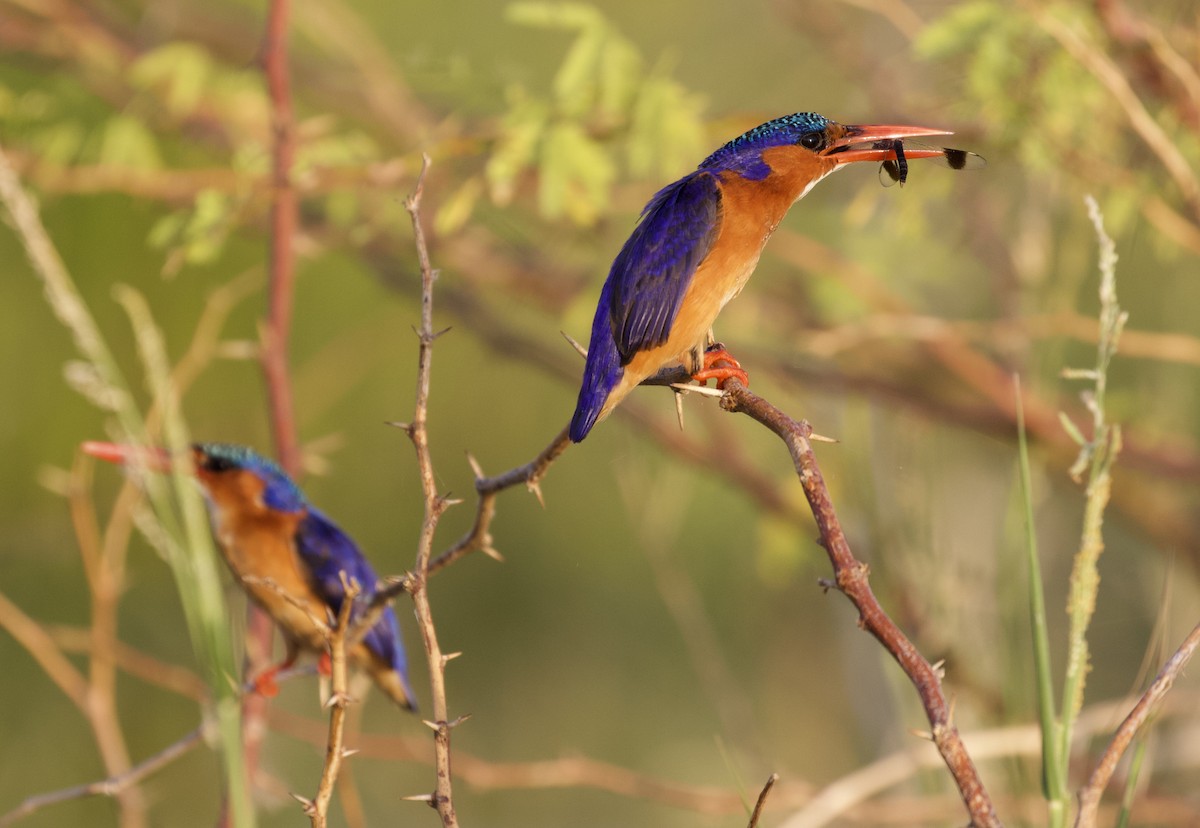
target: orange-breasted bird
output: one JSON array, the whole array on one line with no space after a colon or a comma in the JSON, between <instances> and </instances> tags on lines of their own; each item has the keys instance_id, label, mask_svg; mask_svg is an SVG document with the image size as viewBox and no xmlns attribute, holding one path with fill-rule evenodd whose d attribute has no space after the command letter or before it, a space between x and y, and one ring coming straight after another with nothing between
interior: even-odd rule
<instances>
[{"instance_id":1,"label":"orange-breasted bird","mask_svg":"<svg viewBox=\"0 0 1200 828\"><path fill-rule=\"evenodd\" d=\"M282 631L286 646L285 660L256 678L255 687L269 696L275 693L274 675L294 663L301 649L321 654L323 668L327 665L327 640L314 618L332 626L346 596L341 573L356 580L362 589L351 615L352 620L365 609L376 592L377 575L352 539L324 514L311 505L297 485L275 463L244 446L219 443L197 443L192 446L193 469L208 503L214 534L232 574L253 601L266 611ZM389 607L349 653L351 662L365 669L384 693L403 708L415 710L414 698L407 676L406 658L395 612ZM112 462L125 463L133 459L134 448L109 443L89 442L83 444L84 452ZM155 450L141 456L145 467L160 471L170 470L170 457L165 451Z\"/></svg>"},{"instance_id":2,"label":"orange-breasted bird","mask_svg":"<svg viewBox=\"0 0 1200 828\"><path fill-rule=\"evenodd\" d=\"M959 150L903 144L908 138L951 134L943 130L901 125L842 125L815 113L797 113L766 122L722 146L689 174L659 191L644 208L638 225L617 256L602 289L593 324L582 385L570 427L570 438L577 443L640 383L663 369L684 365L696 380L739 378L744 382L747 375L723 348L707 349L709 332L720 310L742 289L757 264L765 244L791 206L824 177L850 162L881 161L890 178L904 183L910 159L936 157L955 169L982 163L977 155Z\"/></svg>"}]
</instances>

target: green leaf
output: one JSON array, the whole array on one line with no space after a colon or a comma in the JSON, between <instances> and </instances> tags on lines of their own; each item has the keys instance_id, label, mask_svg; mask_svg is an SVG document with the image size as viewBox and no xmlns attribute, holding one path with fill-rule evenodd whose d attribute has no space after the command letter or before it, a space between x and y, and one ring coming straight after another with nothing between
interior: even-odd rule
<instances>
[{"instance_id":1,"label":"green leaf","mask_svg":"<svg viewBox=\"0 0 1200 828\"><path fill-rule=\"evenodd\" d=\"M444 236L452 234L464 226L470 218L483 191L483 183L479 177L471 176L442 202L434 217L434 228L437 233Z\"/></svg>"},{"instance_id":2,"label":"green leaf","mask_svg":"<svg viewBox=\"0 0 1200 828\"><path fill-rule=\"evenodd\" d=\"M578 225L591 225L607 206L609 189L615 177L615 164L603 147L591 138L578 124L566 122L556 124L547 131L540 165L539 208L544 217L553 218L565 215Z\"/></svg>"},{"instance_id":3,"label":"green leaf","mask_svg":"<svg viewBox=\"0 0 1200 828\"><path fill-rule=\"evenodd\" d=\"M579 3L537 2L513 2L506 7L505 16L510 22L537 28L552 29L585 30L604 25L604 20L599 11L589 4Z\"/></svg>"},{"instance_id":4,"label":"green leaf","mask_svg":"<svg viewBox=\"0 0 1200 828\"><path fill-rule=\"evenodd\" d=\"M134 62L128 74L133 86L158 93L169 111L178 118L192 113L203 97L213 71L212 59L206 50L195 44L184 42L173 42L152 50Z\"/></svg>"},{"instance_id":5,"label":"green leaf","mask_svg":"<svg viewBox=\"0 0 1200 828\"><path fill-rule=\"evenodd\" d=\"M123 114L118 114L109 119L105 125L101 136L98 157L99 163L111 166L135 169L158 169L162 167L162 161L154 135L139 121L131 116Z\"/></svg>"},{"instance_id":6,"label":"green leaf","mask_svg":"<svg viewBox=\"0 0 1200 828\"><path fill-rule=\"evenodd\" d=\"M678 82L663 75L653 75L643 83L632 111L632 118L626 144L630 170L635 176L651 178L674 177L693 166L704 153L706 142L706 131L701 115L704 108L704 97L690 93Z\"/></svg>"},{"instance_id":7,"label":"green leaf","mask_svg":"<svg viewBox=\"0 0 1200 828\"><path fill-rule=\"evenodd\" d=\"M510 203L514 192L516 179L524 169L532 165L536 158L549 116L548 106L543 102L524 97L520 92L511 92L512 106L502 121L499 140L485 167L485 174L492 200L499 205Z\"/></svg>"}]
</instances>

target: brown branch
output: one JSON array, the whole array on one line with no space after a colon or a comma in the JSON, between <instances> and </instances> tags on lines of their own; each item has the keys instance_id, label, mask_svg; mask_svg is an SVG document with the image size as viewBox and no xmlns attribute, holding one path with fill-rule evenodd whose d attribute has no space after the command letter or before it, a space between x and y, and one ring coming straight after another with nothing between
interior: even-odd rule
<instances>
[{"instance_id":1,"label":"brown branch","mask_svg":"<svg viewBox=\"0 0 1200 828\"><path fill-rule=\"evenodd\" d=\"M571 445L566 427L530 462L493 477L485 477L480 467L473 457L469 459L475 474L475 488L479 496L475 520L470 530L449 548L429 563L428 572L433 574L477 549L493 557L500 557L493 546L490 526L495 514L495 501L499 492L522 483L541 500L539 482L551 464Z\"/></svg>"},{"instance_id":2,"label":"brown branch","mask_svg":"<svg viewBox=\"0 0 1200 828\"><path fill-rule=\"evenodd\" d=\"M1200 644L1200 624L1196 625L1178 649L1165 664L1150 687L1133 708L1117 730L1084 788L1079 793L1079 810L1075 823L1076 828L1092 828L1096 823L1101 797L1121 757L1144 724L1157 703L1164 697Z\"/></svg>"},{"instance_id":3,"label":"brown branch","mask_svg":"<svg viewBox=\"0 0 1200 828\"><path fill-rule=\"evenodd\" d=\"M952 775L975 828L995 828L1001 825L987 792L952 720L952 708L942 691L939 674L887 615L873 594L868 581L868 567L855 559L840 525L809 440L813 432L809 423L796 421L734 380L729 380L721 405L727 411L746 414L776 434L787 446L819 530L821 541L834 568L835 580L827 584L840 590L858 608L860 626L872 634L897 661L913 683L921 699L931 726L930 738L936 745Z\"/></svg>"},{"instance_id":4,"label":"brown branch","mask_svg":"<svg viewBox=\"0 0 1200 828\"><path fill-rule=\"evenodd\" d=\"M354 604L361 591L361 585L340 572L344 588L344 596L336 625L327 637L331 661L331 695L328 703L330 714L324 767L315 798L311 801L301 800L314 828L327 828L328 810L343 761L346 757L345 738L347 711L350 700L348 689L347 648L347 635L351 627L351 618Z\"/></svg>"},{"instance_id":5,"label":"brown branch","mask_svg":"<svg viewBox=\"0 0 1200 828\"><path fill-rule=\"evenodd\" d=\"M295 148L295 139L287 47L290 0L270 0L262 56L272 111L272 202L270 214L270 289L267 325L264 335L262 360L266 379L272 429L281 466L291 475L297 476L301 470L288 368L287 354L291 323L295 269L294 239L298 220L297 196L291 177Z\"/></svg>"},{"instance_id":6,"label":"brown branch","mask_svg":"<svg viewBox=\"0 0 1200 828\"><path fill-rule=\"evenodd\" d=\"M780 778L778 773L772 773L768 778L758 797L748 823L748 828L756 828L760 819L766 803L766 799Z\"/></svg>"},{"instance_id":7,"label":"brown branch","mask_svg":"<svg viewBox=\"0 0 1200 828\"><path fill-rule=\"evenodd\" d=\"M453 502L438 494L429 445L427 424L431 374L432 347L436 337L432 326L433 286L436 275L431 265L420 216L421 200L430 159L425 155L422 170L413 193L406 199L405 206L411 217L421 276L421 320L418 332L419 343L416 397L413 420L405 429L415 448L425 505L414 571L408 582L426 654L430 674L433 720L427 723L434 731L436 783L430 802L437 811L445 828L454 828L458 825L452 795L450 731L462 720L449 721L445 687L445 666L449 658L441 651L429 601L427 585L434 534L441 516Z\"/></svg>"},{"instance_id":8,"label":"brown branch","mask_svg":"<svg viewBox=\"0 0 1200 828\"><path fill-rule=\"evenodd\" d=\"M30 797L0 818L0 828L4 828L46 806L91 796L117 796L141 780L169 764L203 742L205 728L201 727L194 730L176 742L123 773L103 780Z\"/></svg>"},{"instance_id":9,"label":"brown branch","mask_svg":"<svg viewBox=\"0 0 1200 828\"><path fill-rule=\"evenodd\" d=\"M283 469L294 477L298 477L301 469L288 364L288 355L294 283L294 238L298 220L298 201L291 177L295 148L295 141L287 46L290 0L270 0L262 46L262 64L271 105L272 145L272 175L269 253L269 293L267 317L261 336L261 360L276 455ZM255 777L261 748L267 699L259 694L250 694L243 703L243 737L246 771L249 780ZM256 675L269 661L273 631L272 623L264 611L252 605L248 609L246 673Z\"/></svg>"}]
</instances>

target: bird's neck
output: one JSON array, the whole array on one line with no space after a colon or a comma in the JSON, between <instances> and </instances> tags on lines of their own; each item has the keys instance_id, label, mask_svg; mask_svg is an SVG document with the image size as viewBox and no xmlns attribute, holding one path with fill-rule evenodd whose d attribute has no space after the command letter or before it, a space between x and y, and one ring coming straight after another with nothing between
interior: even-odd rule
<instances>
[{"instance_id":1,"label":"bird's neck","mask_svg":"<svg viewBox=\"0 0 1200 828\"><path fill-rule=\"evenodd\" d=\"M793 147L774 147L762 152L762 159L770 169L770 173L761 179L748 179L732 171L721 173L723 203L727 217L733 212L767 230L762 243L782 220L792 205L801 198L818 182L837 167L833 161Z\"/></svg>"}]
</instances>

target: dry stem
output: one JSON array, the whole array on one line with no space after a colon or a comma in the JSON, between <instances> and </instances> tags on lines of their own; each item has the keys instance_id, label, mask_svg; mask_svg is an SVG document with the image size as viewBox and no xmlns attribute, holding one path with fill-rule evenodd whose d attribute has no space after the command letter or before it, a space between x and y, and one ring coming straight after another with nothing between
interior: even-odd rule
<instances>
[{"instance_id":1,"label":"dry stem","mask_svg":"<svg viewBox=\"0 0 1200 828\"><path fill-rule=\"evenodd\" d=\"M417 386L413 420L405 429L413 444L416 452L425 508L419 539L416 564L412 576L407 580L426 654L430 675L433 720L428 723L434 731L436 782L431 804L437 811L445 828L454 828L458 825L452 795L450 731L458 722L449 722L445 686L445 667L447 660L440 648L430 605L427 586L434 535L441 516L451 502L438 494L428 440L427 422L431 375L432 346L435 339L432 323L433 287L436 275L431 266L420 217L420 204L430 160L426 155L414 192L406 200L405 206L411 217L422 279Z\"/></svg>"},{"instance_id":2,"label":"dry stem","mask_svg":"<svg viewBox=\"0 0 1200 828\"><path fill-rule=\"evenodd\" d=\"M328 638L331 661L331 694L328 704L331 708L324 767L315 798L304 806L309 815L314 828L326 828L328 811L343 761L346 757L345 740L347 709L349 704L347 658L348 633L351 629L351 620L354 604L361 591L361 585L346 576L344 571L341 575L344 588L344 596L335 626Z\"/></svg>"},{"instance_id":3,"label":"dry stem","mask_svg":"<svg viewBox=\"0 0 1200 828\"><path fill-rule=\"evenodd\" d=\"M1092 828L1096 823L1101 798L1119 760L1149 716L1155 706L1166 694L1200 644L1200 624L1196 625L1181 645L1163 667L1150 687L1139 700L1117 730L1084 788L1079 793L1079 809L1075 824L1076 828Z\"/></svg>"},{"instance_id":4,"label":"dry stem","mask_svg":"<svg viewBox=\"0 0 1200 828\"><path fill-rule=\"evenodd\" d=\"M829 584L847 596L860 613L860 626L872 634L897 661L916 687L931 726L930 737L937 747L952 775L975 828L996 828L1002 824L952 721L952 709L943 692L937 672L882 609L868 583L868 567L854 558L839 522L810 443L812 429L808 423L796 421L734 380L729 380L721 404L726 411L745 413L778 435L787 445L819 530L821 541L834 568L835 580Z\"/></svg>"}]
</instances>

